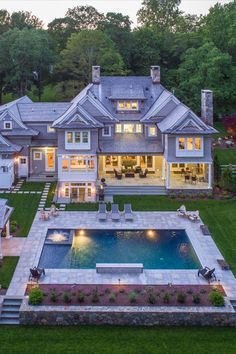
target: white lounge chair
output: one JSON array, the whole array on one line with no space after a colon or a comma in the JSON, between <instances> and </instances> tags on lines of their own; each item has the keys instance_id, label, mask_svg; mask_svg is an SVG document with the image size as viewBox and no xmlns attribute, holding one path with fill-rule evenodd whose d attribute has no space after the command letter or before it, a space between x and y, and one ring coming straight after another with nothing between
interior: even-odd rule
<instances>
[{"instance_id":1,"label":"white lounge chair","mask_svg":"<svg viewBox=\"0 0 236 354\"><path fill-rule=\"evenodd\" d=\"M99 204L98 217L99 221L103 221L107 220L107 215L106 204L102 203Z\"/></svg>"},{"instance_id":2,"label":"white lounge chair","mask_svg":"<svg viewBox=\"0 0 236 354\"><path fill-rule=\"evenodd\" d=\"M188 217L190 220L195 222L196 221L200 221L199 211L197 210L194 212L189 213Z\"/></svg>"},{"instance_id":3,"label":"white lounge chair","mask_svg":"<svg viewBox=\"0 0 236 354\"><path fill-rule=\"evenodd\" d=\"M132 210L131 204L124 204L124 214L125 220L132 220L132 222L134 218Z\"/></svg>"},{"instance_id":4,"label":"white lounge chair","mask_svg":"<svg viewBox=\"0 0 236 354\"><path fill-rule=\"evenodd\" d=\"M118 206L118 204L112 204L111 207L111 219L114 221L119 221L120 219L120 214Z\"/></svg>"},{"instance_id":5,"label":"white lounge chair","mask_svg":"<svg viewBox=\"0 0 236 354\"><path fill-rule=\"evenodd\" d=\"M181 206L177 211L179 216L186 217L190 216L189 215L189 214L186 209L187 208L183 205L181 205Z\"/></svg>"}]
</instances>

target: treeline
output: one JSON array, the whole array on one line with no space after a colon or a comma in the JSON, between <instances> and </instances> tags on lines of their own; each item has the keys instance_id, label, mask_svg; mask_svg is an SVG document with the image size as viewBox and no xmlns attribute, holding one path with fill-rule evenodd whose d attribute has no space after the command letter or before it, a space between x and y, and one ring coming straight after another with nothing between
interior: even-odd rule
<instances>
[{"instance_id":1,"label":"treeline","mask_svg":"<svg viewBox=\"0 0 236 354\"><path fill-rule=\"evenodd\" d=\"M68 10L64 17L54 19L44 30L42 21L29 12L17 12L10 14L5 10L0 10L0 103L25 94L29 95L33 100L52 101L69 100L91 80L91 65L101 65L103 75L149 75L149 66L156 64L161 66L161 82L178 97L198 113L200 108L200 90L206 88L214 90L214 105L216 117L236 113L236 0L224 5L217 4L211 8L206 16L199 17L181 12L179 8L180 0L144 0L140 9L137 14L138 27L133 30L130 18L119 13L109 12L105 15L90 6L78 6Z\"/></svg>"}]
</instances>

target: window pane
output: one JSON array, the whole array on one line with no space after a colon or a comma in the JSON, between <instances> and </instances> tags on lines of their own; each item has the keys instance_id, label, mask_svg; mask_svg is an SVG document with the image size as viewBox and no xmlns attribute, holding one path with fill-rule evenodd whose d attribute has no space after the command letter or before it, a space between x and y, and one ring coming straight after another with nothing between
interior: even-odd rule
<instances>
[{"instance_id":1,"label":"window pane","mask_svg":"<svg viewBox=\"0 0 236 354\"><path fill-rule=\"evenodd\" d=\"M116 124L116 133L121 133L122 132L122 128L121 124Z\"/></svg>"},{"instance_id":2,"label":"window pane","mask_svg":"<svg viewBox=\"0 0 236 354\"><path fill-rule=\"evenodd\" d=\"M125 107L126 109L130 109L131 107L131 102L129 101L125 101Z\"/></svg>"},{"instance_id":3,"label":"window pane","mask_svg":"<svg viewBox=\"0 0 236 354\"><path fill-rule=\"evenodd\" d=\"M82 142L84 143L88 143L88 132L82 132Z\"/></svg>"},{"instance_id":4,"label":"window pane","mask_svg":"<svg viewBox=\"0 0 236 354\"><path fill-rule=\"evenodd\" d=\"M88 197L91 197L92 192L91 194L91 188L89 186L88 190L87 194L88 192Z\"/></svg>"},{"instance_id":5,"label":"window pane","mask_svg":"<svg viewBox=\"0 0 236 354\"><path fill-rule=\"evenodd\" d=\"M156 127L149 127L149 136L156 136Z\"/></svg>"},{"instance_id":6,"label":"window pane","mask_svg":"<svg viewBox=\"0 0 236 354\"><path fill-rule=\"evenodd\" d=\"M125 133L134 133L134 126L135 128L134 124L124 124L124 129L123 129Z\"/></svg>"},{"instance_id":7,"label":"window pane","mask_svg":"<svg viewBox=\"0 0 236 354\"><path fill-rule=\"evenodd\" d=\"M93 170L95 166L94 161L95 160L88 160L88 168L91 170Z\"/></svg>"},{"instance_id":8,"label":"window pane","mask_svg":"<svg viewBox=\"0 0 236 354\"><path fill-rule=\"evenodd\" d=\"M184 150L185 148L185 138L179 138L179 144L178 142L179 148L180 150Z\"/></svg>"},{"instance_id":9,"label":"window pane","mask_svg":"<svg viewBox=\"0 0 236 354\"><path fill-rule=\"evenodd\" d=\"M136 124L136 133L142 133L142 125L140 124Z\"/></svg>"},{"instance_id":10,"label":"window pane","mask_svg":"<svg viewBox=\"0 0 236 354\"><path fill-rule=\"evenodd\" d=\"M131 106L132 104L132 109L137 110L138 106L137 101L132 101Z\"/></svg>"},{"instance_id":11,"label":"window pane","mask_svg":"<svg viewBox=\"0 0 236 354\"><path fill-rule=\"evenodd\" d=\"M80 143L81 141L81 137L80 132L76 132L74 133L75 135L75 143Z\"/></svg>"},{"instance_id":12,"label":"window pane","mask_svg":"<svg viewBox=\"0 0 236 354\"><path fill-rule=\"evenodd\" d=\"M195 138L195 150L201 150L201 138Z\"/></svg>"},{"instance_id":13,"label":"window pane","mask_svg":"<svg viewBox=\"0 0 236 354\"><path fill-rule=\"evenodd\" d=\"M193 150L193 138L187 138L187 150Z\"/></svg>"},{"instance_id":14,"label":"window pane","mask_svg":"<svg viewBox=\"0 0 236 354\"><path fill-rule=\"evenodd\" d=\"M105 126L103 130L103 135L108 135L109 137L110 133L110 126Z\"/></svg>"},{"instance_id":15,"label":"window pane","mask_svg":"<svg viewBox=\"0 0 236 354\"><path fill-rule=\"evenodd\" d=\"M153 157L151 156L147 156L147 166L148 168L152 168L153 166Z\"/></svg>"},{"instance_id":16,"label":"window pane","mask_svg":"<svg viewBox=\"0 0 236 354\"><path fill-rule=\"evenodd\" d=\"M124 101L118 101L118 109L124 109Z\"/></svg>"},{"instance_id":17,"label":"window pane","mask_svg":"<svg viewBox=\"0 0 236 354\"><path fill-rule=\"evenodd\" d=\"M67 143L73 143L73 133L71 132L67 132Z\"/></svg>"},{"instance_id":18,"label":"window pane","mask_svg":"<svg viewBox=\"0 0 236 354\"><path fill-rule=\"evenodd\" d=\"M68 171L69 165L69 161L65 159L63 159L62 162L62 170L64 171Z\"/></svg>"}]
</instances>

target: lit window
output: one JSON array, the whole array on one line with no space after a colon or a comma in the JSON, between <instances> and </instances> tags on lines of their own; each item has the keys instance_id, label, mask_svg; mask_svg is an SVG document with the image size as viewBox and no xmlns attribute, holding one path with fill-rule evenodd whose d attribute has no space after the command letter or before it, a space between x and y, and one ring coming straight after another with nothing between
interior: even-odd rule
<instances>
[{"instance_id":1,"label":"lit window","mask_svg":"<svg viewBox=\"0 0 236 354\"><path fill-rule=\"evenodd\" d=\"M73 143L73 133L71 132L67 132L67 143Z\"/></svg>"},{"instance_id":2,"label":"lit window","mask_svg":"<svg viewBox=\"0 0 236 354\"><path fill-rule=\"evenodd\" d=\"M148 134L150 137L155 136L156 136L157 132L156 128L154 125L153 127L149 127L148 130Z\"/></svg>"},{"instance_id":3,"label":"lit window","mask_svg":"<svg viewBox=\"0 0 236 354\"><path fill-rule=\"evenodd\" d=\"M69 161L64 159L62 161L62 170L64 171L68 171L69 165Z\"/></svg>"},{"instance_id":4,"label":"lit window","mask_svg":"<svg viewBox=\"0 0 236 354\"><path fill-rule=\"evenodd\" d=\"M90 186L87 191L88 198L89 197L91 197L92 191Z\"/></svg>"},{"instance_id":5,"label":"lit window","mask_svg":"<svg viewBox=\"0 0 236 354\"><path fill-rule=\"evenodd\" d=\"M81 141L80 132L76 132L74 133L75 139L75 143L80 143Z\"/></svg>"},{"instance_id":6,"label":"lit window","mask_svg":"<svg viewBox=\"0 0 236 354\"><path fill-rule=\"evenodd\" d=\"M50 133L54 133L55 132L55 128L51 128L53 127L51 125L47 125L47 132Z\"/></svg>"},{"instance_id":7,"label":"lit window","mask_svg":"<svg viewBox=\"0 0 236 354\"><path fill-rule=\"evenodd\" d=\"M131 101L131 105L132 109L137 110L138 106L137 105L137 101Z\"/></svg>"},{"instance_id":8,"label":"lit window","mask_svg":"<svg viewBox=\"0 0 236 354\"><path fill-rule=\"evenodd\" d=\"M191 150L189 151L193 150L193 138L187 138L187 150Z\"/></svg>"},{"instance_id":9,"label":"lit window","mask_svg":"<svg viewBox=\"0 0 236 354\"><path fill-rule=\"evenodd\" d=\"M185 148L185 138L179 138L178 142L179 150L184 150Z\"/></svg>"},{"instance_id":10,"label":"lit window","mask_svg":"<svg viewBox=\"0 0 236 354\"><path fill-rule=\"evenodd\" d=\"M117 105L117 110L138 110L138 101L136 100L118 100Z\"/></svg>"},{"instance_id":11,"label":"lit window","mask_svg":"<svg viewBox=\"0 0 236 354\"><path fill-rule=\"evenodd\" d=\"M131 110L129 109L131 109L131 102L129 101L125 101L125 109Z\"/></svg>"},{"instance_id":12,"label":"lit window","mask_svg":"<svg viewBox=\"0 0 236 354\"><path fill-rule=\"evenodd\" d=\"M88 143L88 132L82 132L82 142L84 143Z\"/></svg>"},{"instance_id":13,"label":"lit window","mask_svg":"<svg viewBox=\"0 0 236 354\"><path fill-rule=\"evenodd\" d=\"M140 124L136 124L136 133L142 133L142 125Z\"/></svg>"},{"instance_id":14,"label":"lit window","mask_svg":"<svg viewBox=\"0 0 236 354\"><path fill-rule=\"evenodd\" d=\"M89 170L94 170L95 167L94 160L88 160L88 166Z\"/></svg>"},{"instance_id":15,"label":"lit window","mask_svg":"<svg viewBox=\"0 0 236 354\"><path fill-rule=\"evenodd\" d=\"M105 126L103 129L103 136L111 136L111 126Z\"/></svg>"},{"instance_id":16,"label":"lit window","mask_svg":"<svg viewBox=\"0 0 236 354\"><path fill-rule=\"evenodd\" d=\"M124 133L134 133L135 131L135 125L133 124L125 124L124 123L123 128Z\"/></svg>"},{"instance_id":17,"label":"lit window","mask_svg":"<svg viewBox=\"0 0 236 354\"><path fill-rule=\"evenodd\" d=\"M65 197L69 197L69 188L67 188L69 187L65 188Z\"/></svg>"},{"instance_id":18,"label":"lit window","mask_svg":"<svg viewBox=\"0 0 236 354\"><path fill-rule=\"evenodd\" d=\"M122 125L120 124L116 124L116 133L121 133L122 131Z\"/></svg>"},{"instance_id":19,"label":"lit window","mask_svg":"<svg viewBox=\"0 0 236 354\"><path fill-rule=\"evenodd\" d=\"M124 101L118 101L118 109L124 109L125 108Z\"/></svg>"},{"instance_id":20,"label":"lit window","mask_svg":"<svg viewBox=\"0 0 236 354\"><path fill-rule=\"evenodd\" d=\"M42 160L42 152L40 151L34 151L33 154L33 159L36 160Z\"/></svg>"},{"instance_id":21,"label":"lit window","mask_svg":"<svg viewBox=\"0 0 236 354\"><path fill-rule=\"evenodd\" d=\"M201 150L201 138L197 137L199 138L195 138L195 150Z\"/></svg>"},{"instance_id":22,"label":"lit window","mask_svg":"<svg viewBox=\"0 0 236 354\"><path fill-rule=\"evenodd\" d=\"M4 129L10 129L8 130L12 129L12 123L10 120L9 122L5 121L4 124Z\"/></svg>"}]
</instances>

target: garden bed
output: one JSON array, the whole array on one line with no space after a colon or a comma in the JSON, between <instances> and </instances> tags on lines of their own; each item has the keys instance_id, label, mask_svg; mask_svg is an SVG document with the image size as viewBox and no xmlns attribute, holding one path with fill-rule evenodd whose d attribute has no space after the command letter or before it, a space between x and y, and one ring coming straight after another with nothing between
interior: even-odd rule
<instances>
[{"instance_id":1,"label":"garden bed","mask_svg":"<svg viewBox=\"0 0 236 354\"><path fill-rule=\"evenodd\" d=\"M60 285L40 284L39 287L43 294L41 305L60 306L70 305L85 306L170 306L212 306L212 303L209 299L209 294L213 291L225 295L223 288L219 285L215 286L207 285L126 285ZM26 294L29 294L34 285L28 285L26 292Z\"/></svg>"}]
</instances>

